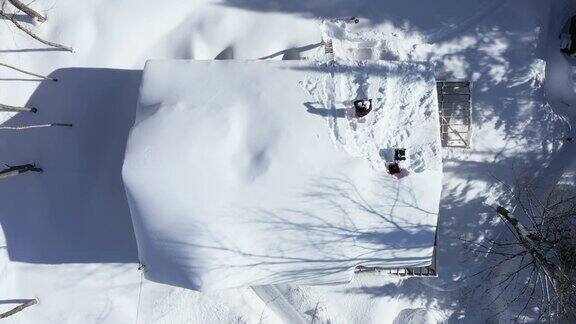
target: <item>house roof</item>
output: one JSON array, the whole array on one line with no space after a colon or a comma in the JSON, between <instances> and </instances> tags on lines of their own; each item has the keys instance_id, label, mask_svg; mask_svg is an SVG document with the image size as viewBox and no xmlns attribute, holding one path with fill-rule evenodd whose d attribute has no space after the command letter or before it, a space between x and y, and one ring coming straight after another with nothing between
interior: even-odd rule
<instances>
[{"instance_id":1,"label":"house roof","mask_svg":"<svg viewBox=\"0 0 576 324\"><path fill-rule=\"evenodd\" d=\"M350 281L356 266L406 267L430 265L433 254L442 178L438 112L433 68L424 64L377 61L335 65L309 61L259 61L149 61L145 67L135 123L128 140L123 169L123 177L132 215L141 261L146 267L146 277L151 280L196 290L208 290L275 283L324 284ZM363 96L372 98L373 111L362 119L353 118L352 100ZM406 148L407 160L399 162L403 172L400 179L387 173L387 163L392 162L395 148Z\"/></svg>"}]
</instances>

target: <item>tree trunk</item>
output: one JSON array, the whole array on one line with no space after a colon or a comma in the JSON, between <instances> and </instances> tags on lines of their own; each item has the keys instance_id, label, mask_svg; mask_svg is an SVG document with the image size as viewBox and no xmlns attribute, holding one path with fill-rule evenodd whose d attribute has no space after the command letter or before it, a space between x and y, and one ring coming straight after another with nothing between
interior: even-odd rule
<instances>
[{"instance_id":1,"label":"tree trunk","mask_svg":"<svg viewBox=\"0 0 576 324\"><path fill-rule=\"evenodd\" d=\"M4 111L21 112L30 112L35 113L37 112L37 108L29 107L23 107L0 104L0 111Z\"/></svg>"},{"instance_id":2,"label":"tree trunk","mask_svg":"<svg viewBox=\"0 0 576 324\"><path fill-rule=\"evenodd\" d=\"M13 6L17 8L21 11L25 13L30 17L33 19L37 19L40 23L46 21L46 18L25 4L21 2L18 0L8 0Z\"/></svg>"},{"instance_id":3,"label":"tree trunk","mask_svg":"<svg viewBox=\"0 0 576 324\"><path fill-rule=\"evenodd\" d=\"M72 124L64 123L52 123L50 124L39 124L35 125L19 126L0 126L0 130L23 130L39 128L54 127L70 127L74 126Z\"/></svg>"},{"instance_id":4,"label":"tree trunk","mask_svg":"<svg viewBox=\"0 0 576 324\"><path fill-rule=\"evenodd\" d=\"M8 177L13 177L26 172L40 172L44 171L40 168L38 168L33 164L26 164L24 165L12 166L8 166L8 168L1 171L0 172L0 180L3 179L10 178Z\"/></svg>"},{"instance_id":5,"label":"tree trunk","mask_svg":"<svg viewBox=\"0 0 576 324\"><path fill-rule=\"evenodd\" d=\"M531 239L528 231L507 209L499 205L496 210L500 216L513 227L520 240L520 242L524 247L538 262L542 267L547 276L551 279L554 285L561 276L558 272L556 268L548 259L545 252L541 248L540 246Z\"/></svg>"},{"instance_id":6,"label":"tree trunk","mask_svg":"<svg viewBox=\"0 0 576 324\"><path fill-rule=\"evenodd\" d=\"M48 77L23 70L18 68L4 63L0 63L0 66L3 66L17 71L22 73L37 77L41 79L53 81L57 82L57 79Z\"/></svg>"},{"instance_id":7,"label":"tree trunk","mask_svg":"<svg viewBox=\"0 0 576 324\"><path fill-rule=\"evenodd\" d=\"M0 319L3 319L15 314L21 311L26 308L36 304L38 303L38 300L36 299L32 299L4 313L0 314Z\"/></svg>"}]
</instances>

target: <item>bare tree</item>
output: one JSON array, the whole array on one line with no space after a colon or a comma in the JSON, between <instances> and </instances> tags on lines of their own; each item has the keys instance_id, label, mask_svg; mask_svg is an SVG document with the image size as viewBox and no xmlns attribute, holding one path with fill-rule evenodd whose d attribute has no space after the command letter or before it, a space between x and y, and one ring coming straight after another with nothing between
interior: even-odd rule
<instances>
[{"instance_id":1,"label":"bare tree","mask_svg":"<svg viewBox=\"0 0 576 324\"><path fill-rule=\"evenodd\" d=\"M6 165L6 169L0 171L0 180L3 179L16 176L26 172L40 172L44 171L42 169L35 166L35 164L26 164L22 165L12 166Z\"/></svg>"},{"instance_id":2,"label":"bare tree","mask_svg":"<svg viewBox=\"0 0 576 324\"><path fill-rule=\"evenodd\" d=\"M541 321L546 320L553 322L561 321L576 322L576 190L568 187L555 187L543 200L537 199L529 184L525 182L513 190L508 187L508 192L512 195L514 204L517 206L515 215L503 206L495 206L496 214L507 228L508 235L485 238L481 241L464 240L468 247L486 258L488 265L483 269L469 277L481 276L480 283L473 287L473 293L481 296L492 309L500 307L497 314L507 311L515 314L515 321L522 321L524 317L533 314Z\"/></svg>"},{"instance_id":3,"label":"bare tree","mask_svg":"<svg viewBox=\"0 0 576 324\"><path fill-rule=\"evenodd\" d=\"M3 319L15 314L23 310L28 307L32 306L38 303L38 301L35 297L35 299L31 299L23 303L4 313L0 313L0 319Z\"/></svg>"}]
</instances>

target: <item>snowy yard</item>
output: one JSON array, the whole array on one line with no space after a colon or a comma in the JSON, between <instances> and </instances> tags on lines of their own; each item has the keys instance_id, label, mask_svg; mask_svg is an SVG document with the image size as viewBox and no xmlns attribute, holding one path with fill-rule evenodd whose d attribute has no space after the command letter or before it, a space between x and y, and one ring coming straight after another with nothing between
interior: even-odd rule
<instances>
[{"instance_id":1,"label":"snowy yard","mask_svg":"<svg viewBox=\"0 0 576 324\"><path fill-rule=\"evenodd\" d=\"M169 0L162 3L134 0L111 1L38 0L32 6L48 15L47 22L29 27L43 37L74 47L74 54L45 48L4 21L0 35L0 62L58 78L58 82L37 82L8 69L0 69L0 103L38 107L38 114L0 112L2 127L49 123L74 123L73 128L47 128L16 131L0 129L0 162L8 164L37 163L45 170L40 174L28 174L0 181L0 313L14 306L17 300L38 298L41 302L5 320L9 323L223 323L235 322L394 323L452 322L483 323L489 319L504 322L519 310L513 309L497 314L497 307L488 308L462 295L474 282L462 282L462 278L482 268L486 259L468 254L460 238L473 239L503 234L506 228L497 222L491 206L500 193L497 179L510 183L530 175L545 187L574 172L576 148L564 139L574 135L568 123L576 117L571 109L576 105L576 65L559 55L557 33L568 13L576 11L576 4L568 0L555 1L485 0L464 3L456 0L426 1L264 1L257 0L185 1ZM142 280L135 235L122 179L122 165L130 128L134 123L144 64L149 59L224 59L313 60L323 55L322 38L332 37L338 61L354 60L352 44L362 43L373 59L433 63L436 79L466 79L473 82L473 136L470 150L442 150L443 178L439 213L438 278L414 278L403 280L360 273L349 284L316 286L284 284L239 288L203 293ZM380 162L377 150L366 150L365 137L356 138L343 118L331 123L327 116L309 114L300 103L300 108L327 143L341 143L349 153L364 156L371 164ZM357 16L361 21L345 32L336 24L321 24L321 19ZM321 93L315 93L313 79L301 79L300 88L323 100ZM354 71L343 69L337 76L344 93Z\"/></svg>"}]
</instances>

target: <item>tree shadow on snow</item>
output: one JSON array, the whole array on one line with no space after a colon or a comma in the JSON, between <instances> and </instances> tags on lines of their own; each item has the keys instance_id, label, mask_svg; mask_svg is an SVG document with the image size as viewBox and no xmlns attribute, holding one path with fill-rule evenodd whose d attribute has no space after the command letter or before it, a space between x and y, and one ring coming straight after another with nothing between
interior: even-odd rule
<instances>
[{"instance_id":1,"label":"tree shadow on snow","mask_svg":"<svg viewBox=\"0 0 576 324\"><path fill-rule=\"evenodd\" d=\"M448 34L454 30L453 26L457 26L461 29L472 26L501 5L503 1L491 0L479 1L472 4L462 5L451 0L442 0L431 2L415 0L402 1L386 0L379 1L369 0L365 1L331 0L319 0L315 1L301 0L286 1L278 0L227 0L221 5L259 12L276 12L290 14L296 14L308 18L336 19L340 18L361 17L361 23L367 21L373 24L389 22L432 35L441 34Z\"/></svg>"},{"instance_id":2,"label":"tree shadow on snow","mask_svg":"<svg viewBox=\"0 0 576 324\"><path fill-rule=\"evenodd\" d=\"M87 68L68 68L55 71L52 75L58 82L43 82L32 95L27 105L38 108L38 114L21 113L3 125L11 126L59 122L73 124L72 128L53 127L19 131L4 132L0 138L1 161L10 164L36 163L45 170L40 174L26 174L0 182L0 194L3 202L0 206L0 222L6 237L10 260L14 261L51 264L74 263L137 262L137 249L127 201L122 182L121 171L127 137L134 120L138 91L142 72L134 70L97 69Z\"/></svg>"},{"instance_id":3,"label":"tree shadow on snow","mask_svg":"<svg viewBox=\"0 0 576 324\"><path fill-rule=\"evenodd\" d=\"M422 249L430 248L434 244L435 226L428 224L421 219L410 220L410 210L418 209L424 214L419 217L437 217L436 213L424 210L418 207L418 199L410 188L390 179L389 174L373 180L378 192L373 195L383 199L369 200L348 177L331 178L323 177L312 180L307 190L301 194L300 203L289 208L275 209L256 208L245 212L252 214L250 222L258 232L276 233L285 240L286 246L298 247L298 251L308 251L301 253L287 251L271 242L266 253L256 252L241 248L233 238L225 238L205 230L210 235L213 245L203 246L185 243L190 248L213 249L230 254L229 260L242 259L241 263L224 262L210 264L210 271L226 271L249 272L258 268L260 278L270 283L283 283L297 281L310 284L326 281L330 276L343 277L353 273L357 265L373 266L397 263L419 264L426 263L429 259L428 255L420 253ZM317 208L309 209L309 202L316 206L323 206L320 213Z\"/></svg>"},{"instance_id":4,"label":"tree shadow on snow","mask_svg":"<svg viewBox=\"0 0 576 324\"><path fill-rule=\"evenodd\" d=\"M496 184L495 176L510 183L527 175L524 171L528 166L546 162L542 157L536 157L528 153L519 154L493 162L476 163L471 164L451 161L446 162L444 170L450 176L464 176L469 178L456 186L450 183L443 185L438 227L439 232L436 251L438 278L406 278L399 283L395 282L382 285L355 285L340 289L341 293L364 295L374 299L383 298L394 298L420 302L424 301L424 308L453 311L448 319L448 323L479 323L508 321L520 311L511 306L496 303L486 309L486 304L492 300L478 300L474 298L478 292L474 287L479 284L488 284L480 277L471 277L475 273L491 264L484 256L473 253L465 248L463 239L473 240L485 237L495 238L508 233L507 228L499 222L496 213L487 203L487 198L490 194L488 189L482 192L477 191L477 181ZM372 274L358 274L363 277L368 277Z\"/></svg>"},{"instance_id":5,"label":"tree shadow on snow","mask_svg":"<svg viewBox=\"0 0 576 324\"><path fill-rule=\"evenodd\" d=\"M540 19L537 5L533 4L521 11L513 10L514 2L509 1L505 6L509 7L509 19L504 20L497 16L482 22L471 30L453 34L454 40L445 42L429 54L423 56L415 55L413 59L436 62L437 77L448 79L464 78L473 81L472 94L472 113L473 125L472 148L468 150L452 150L445 155L444 164L445 179L440 209L438 247L437 252L438 278L410 278L401 282L382 285L351 285L340 288L341 292L368 296L374 298L392 298L425 301L427 307L454 311L448 321L452 322L483 323L489 320L510 321L505 317L519 310L509 309L510 313L495 317L497 305L490 309L484 308L484 301L464 298L464 294L479 281L475 279L461 280L487 266L485 258L470 254L464 247L460 238L474 239L506 234L506 227L496 222L496 214L486 204L486 197L492 195L490 191L497 182L496 177L511 184L527 175L538 176L540 180L546 180L546 173L538 173L551 162L551 158L558 153L568 129L547 104L541 84L543 78L540 61L542 41L532 20ZM365 71L364 65L333 69L334 74L345 74L352 75ZM373 75L387 76L386 70L376 67L369 72ZM317 71L328 70L325 66L301 67L304 70ZM455 46L454 50L447 52L441 49L446 46ZM234 3L250 1L235 0Z\"/></svg>"}]
</instances>

